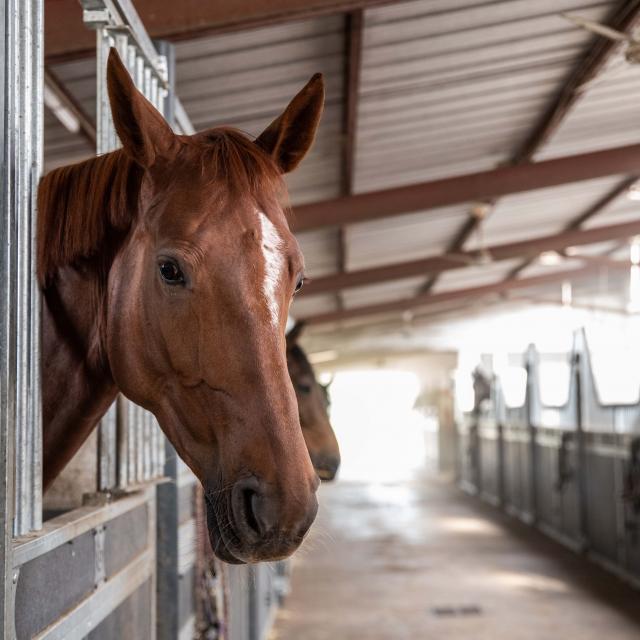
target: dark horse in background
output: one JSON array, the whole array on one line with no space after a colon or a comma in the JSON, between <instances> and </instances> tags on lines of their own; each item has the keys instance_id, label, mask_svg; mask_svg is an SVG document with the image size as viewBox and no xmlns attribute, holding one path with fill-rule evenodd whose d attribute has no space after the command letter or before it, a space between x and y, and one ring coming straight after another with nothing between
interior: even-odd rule
<instances>
[{"instance_id":1,"label":"dark horse in background","mask_svg":"<svg viewBox=\"0 0 640 640\"><path fill-rule=\"evenodd\" d=\"M43 295L43 405L44 487L49 486L93 430L119 391L154 414L167 437L204 486L210 542L220 559L236 563L286 557L298 547L316 514L318 482L301 430L296 397L287 371L285 329L291 298L303 282L303 258L284 214L285 189L281 175L297 167L313 141L324 101L323 77L316 74L273 123L255 140L232 128L216 128L190 136L176 135L156 109L139 93L114 49L108 58L108 89L114 124L124 148L75 165L57 169L44 177L39 188L38 273Z\"/></svg>"},{"instance_id":2,"label":"dark horse in background","mask_svg":"<svg viewBox=\"0 0 640 640\"><path fill-rule=\"evenodd\" d=\"M328 414L329 404L328 385L323 385L318 382L312 367L304 351L297 342L305 325L300 321L287 333L287 365L296 395L298 404L300 422L305 440L315 469L321 479L326 481L333 480L340 464L340 453L338 443L330 422Z\"/></svg>"}]
</instances>

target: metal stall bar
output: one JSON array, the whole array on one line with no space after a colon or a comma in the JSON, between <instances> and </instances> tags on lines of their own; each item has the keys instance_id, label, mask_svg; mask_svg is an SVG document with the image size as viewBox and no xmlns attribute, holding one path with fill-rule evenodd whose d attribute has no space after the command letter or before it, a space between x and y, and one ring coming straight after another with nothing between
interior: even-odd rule
<instances>
[{"instance_id":1,"label":"metal stall bar","mask_svg":"<svg viewBox=\"0 0 640 640\"><path fill-rule=\"evenodd\" d=\"M15 585L12 554L13 536L39 528L42 522L40 376L40 300L35 271L36 196L42 161L43 23L43 1L4 0L0 6L0 109L3 119L0 129L0 268L3 290L0 296L0 484L0 559L2 564L0 594L0 625L3 638L14 638L13 607Z\"/></svg>"},{"instance_id":2,"label":"metal stall bar","mask_svg":"<svg viewBox=\"0 0 640 640\"><path fill-rule=\"evenodd\" d=\"M138 88L159 111L167 116L166 105L171 104L181 116L178 128L181 133L194 131L178 100L173 95L167 100L170 92L166 57L160 54L148 36L130 0L81 0L85 25L96 30L97 64L97 154L104 153L117 149L119 144L111 116L106 83L106 63L110 47L115 47ZM102 492L126 489L162 476L164 471L164 439L153 416L123 397L119 397L101 421L98 442L98 490Z\"/></svg>"},{"instance_id":3,"label":"metal stall bar","mask_svg":"<svg viewBox=\"0 0 640 640\"><path fill-rule=\"evenodd\" d=\"M3 409L14 426L15 460L8 459L8 472L13 471L15 486L15 511L13 515L13 534L18 535L42 526L42 499L41 477L42 472L40 390L40 297L35 274L35 249L37 188L42 162L42 102L43 80L42 23L42 2L23 3L16 0L6 0L5 45L5 128L3 176L5 198L3 206L6 226L3 266L6 270L3 279L7 290L2 302L7 305L3 318L4 323L2 352L7 361L6 378L2 382L7 384L7 405L3 397Z\"/></svg>"}]
</instances>

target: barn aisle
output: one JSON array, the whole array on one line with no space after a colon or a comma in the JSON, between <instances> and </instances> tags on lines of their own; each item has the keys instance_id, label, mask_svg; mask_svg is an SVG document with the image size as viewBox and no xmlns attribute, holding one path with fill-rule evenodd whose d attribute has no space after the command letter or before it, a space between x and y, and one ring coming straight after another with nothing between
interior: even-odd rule
<instances>
[{"instance_id":1,"label":"barn aisle","mask_svg":"<svg viewBox=\"0 0 640 640\"><path fill-rule=\"evenodd\" d=\"M565 640L637 640L640 636L640 595L612 577L551 542L460 493L456 488L433 477L404 483L377 485L344 482L322 487L321 509L314 531L295 561L292 593L279 615L273 637L278 640L469 640L539 640L543 638L561 638Z\"/></svg>"}]
</instances>

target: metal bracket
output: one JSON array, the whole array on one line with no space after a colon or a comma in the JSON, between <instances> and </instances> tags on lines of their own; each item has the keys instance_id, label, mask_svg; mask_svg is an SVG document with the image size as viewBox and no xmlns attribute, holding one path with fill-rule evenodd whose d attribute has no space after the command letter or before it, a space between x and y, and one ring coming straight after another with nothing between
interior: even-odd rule
<instances>
[{"instance_id":1,"label":"metal bracket","mask_svg":"<svg viewBox=\"0 0 640 640\"><path fill-rule=\"evenodd\" d=\"M96 588L106 581L105 545L105 525L100 525L93 530L94 535L95 555L94 580Z\"/></svg>"},{"instance_id":2,"label":"metal bracket","mask_svg":"<svg viewBox=\"0 0 640 640\"><path fill-rule=\"evenodd\" d=\"M93 10L85 9L83 12L83 23L89 28L94 29L98 29L110 24L112 21L112 17L107 9L99 10Z\"/></svg>"}]
</instances>

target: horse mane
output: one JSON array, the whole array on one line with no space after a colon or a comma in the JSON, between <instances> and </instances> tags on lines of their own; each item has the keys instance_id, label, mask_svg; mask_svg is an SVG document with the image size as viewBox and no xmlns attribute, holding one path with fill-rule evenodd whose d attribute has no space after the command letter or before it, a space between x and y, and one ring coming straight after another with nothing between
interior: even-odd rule
<instances>
[{"instance_id":1,"label":"horse mane","mask_svg":"<svg viewBox=\"0 0 640 640\"><path fill-rule=\"evenodd\" d=\"M55 169L42 178L39 186L38 197L38 237L37 270L39 281L43 287L59 268L95 256L101 247L109 229L126 232L137 213L138 199L143 171L122 149L75 164Z\"/></svg>"},{"instance_id":2,"label":"horse mane","mask_svg":"<svg viewBox=\"0 0 640 640\"><path fill-rule=\"evenodd\" d=\"M38 238L37 271L40 284L45 287L60 268L99 256L108 249L103 245L109 233L125 234L138 214L139 197L144 171L124 150L120 149L76 164L52 170L40 182L38 196ZM201 173L211 185L218 184L223 186L228 196L235 199L250 197L255 201L264 205L280 198L283 192L283 181L275 162L243 132L229 127L219 127L188 137L180 137L181 145L176 162L187 161L190 150L195 150Z\"/></svg>"}]
</instances>

